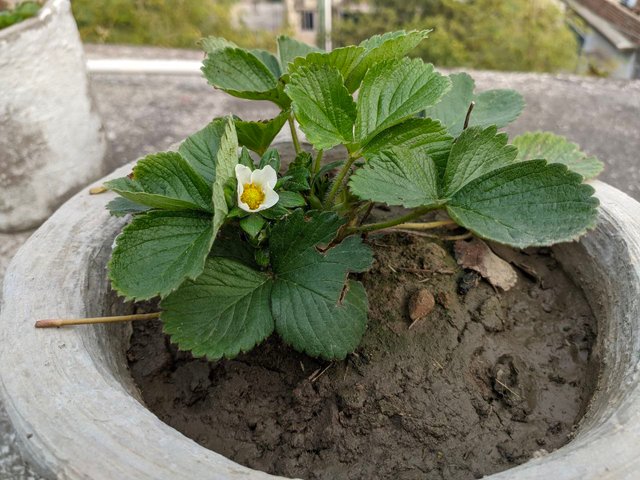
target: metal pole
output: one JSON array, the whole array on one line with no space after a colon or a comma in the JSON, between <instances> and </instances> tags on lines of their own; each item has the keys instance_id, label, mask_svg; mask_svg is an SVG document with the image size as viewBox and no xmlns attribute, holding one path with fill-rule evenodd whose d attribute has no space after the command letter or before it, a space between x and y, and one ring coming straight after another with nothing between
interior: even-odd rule
<instances>
[{"instance_id":1,"label":"metal pole","mask_svg":"<svg viewBox=\"0 0 640 480\"><path fill-rule=\"evenodd\" d=\"M328 51L332 51L332 41L331 37L332 27L332 0L318 0L317 4L318 18L318 32L317 43L318 47Z\"/></svg>"},{"instance_id":2,"label":"metal pole","mask_svg":"<svg viewBox=\"0 0 640 480\"><path fill-rule=\"evenodd\" d=\"M319 49L325 48L326 44L325 19L325 8L326 0L317 0L317 9L318 19L316 29L317 27L317 34L316 43Z\"/></svg>"},{"instance_id":3,"label":"metal pole","mask_svg":"<svg viewBox=\"0 0 640 480\"><path fill-rule=\"evenodd\" d=\"M332 0L324 0L324 47L326 51L332 51Z\"/></svg>"}]
</instances>

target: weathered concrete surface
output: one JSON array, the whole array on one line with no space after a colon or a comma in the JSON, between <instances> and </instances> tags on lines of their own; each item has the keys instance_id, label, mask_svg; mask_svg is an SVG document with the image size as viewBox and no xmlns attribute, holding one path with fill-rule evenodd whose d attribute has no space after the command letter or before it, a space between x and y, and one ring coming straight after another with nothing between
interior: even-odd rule
<instances>
[{"instance_id":1,"label":"weathered concrete surface","mask_svg":"<svg viewBox=\"0 0 640 480\"><path fill-rule=\"evenodd\" d=\"M82 46L70 8L69 0L48 0L36 16L0 31L0 231L14 231L27 229L39 225L65 200L82 186L100 176L105 145L99 118L91 101Z\"/></svg>"},{"instance_id":2,"label":"weathered concrete surface","mask_svg":"<svg viewBox=\"0 0 640 480\"><path fill-rule=\"evenodd\" d=\"M640 81L627 82L577 77L487 72L474 72L479 89L516 88L524 94L528 105L522 117L508 129L514 135L529 130L550 130L569 137L590 153L597 155L606 163L606 170L601 178L640 200ZM232 113L248 119L265 118L276 113L276 108L270 104L250 102L230 97L209 87L199 76L178 76L110 75L92 75L92 87L109 141L105 173L143 154L165 149L207 123L212 117ZM203 55L196 51L131 47L85 46L89 58L153 58L198 59ZM13 479L24 480L35 477L20 461L13 440L14 436L4 414L0 410L0 480ZM0 236L0 283L9 258L29 233Z\"/></svg>"},{"instance_id":3,"label":"weathered concrete surface","mask_svg":"<svg viewBox=\"0 0 640 480\"><path fill-rule=\"evenodd\" d=\"M38 478L23 461L15 444L16 437L12 426L8 418L4 407L0 404L0 480L34 480ZM31 235L32 231L23 232L11 234L4 234L0 233L0 308L2 301L2 280L10 259L26 239Z\"/></svg>"},{"instance_id":4,"label":"weathered concrete surface","mask_svg":"<svg viewBox=\"0 0 640 480\"><path fill-rule=\"evenodd\" d=\"M145 408L128 371L125 350L129 325L102 325L45 331L32 328L32 319L60 315L82 317L105 313L126 313L128 307L115 305L108 297L108 283L103 271L115 236L126 220L110 217L104 207L114 194L91 196L85 191L72 198L47 221L21 250L7 272L5 291L7 299L0 317L0 393L20 437L20 444L38 470L51 478L74 480L146 479L150 480L233 479L257 480L280 479L241 466L201 446L168 426ZM571 442L564 447L507 471L487 477L496 480L534 480L547 477L559 480L635 480L640 466L637 440L640 433L640 381L636 361L640 348L640 224L640 204L614 188L597 181L593 183L602 204L598 226L578 242L554 247L554 254L574 272L573 278L584 290L599 319L597 346L593 353L603 358L600 385ZM130 163L111 175L124 175L133 167ZM43 407L43 399L55 408L55 415Z\"/></svg>"}]
</instances>

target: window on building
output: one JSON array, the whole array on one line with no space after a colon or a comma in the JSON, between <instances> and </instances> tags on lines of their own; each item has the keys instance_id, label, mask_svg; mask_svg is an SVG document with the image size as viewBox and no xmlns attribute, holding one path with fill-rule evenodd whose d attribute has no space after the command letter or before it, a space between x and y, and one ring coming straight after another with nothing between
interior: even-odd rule
<instances>
[{"instance_id":1,"label":"window on building","mask_svg":"<svg viewBox=\"0 0 640 480\"><path fill-rule=\"evenodd\" d=\"M301 12L301 29L304 30L309 31L313 31L314 29L314 13L315 12L306 10Z\"/></svg>"}]
</instances>

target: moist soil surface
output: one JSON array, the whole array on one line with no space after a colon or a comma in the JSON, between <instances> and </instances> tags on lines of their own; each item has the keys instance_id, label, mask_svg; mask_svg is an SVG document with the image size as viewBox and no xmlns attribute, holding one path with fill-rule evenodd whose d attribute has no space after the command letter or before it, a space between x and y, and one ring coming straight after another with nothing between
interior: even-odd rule
<instances>
[{"instance_id":1,"label":"moist soil surface","mask_svg":"<svg viewBox=\"0 0 640 480\"><path fill-rule=\"evenodd\" d=\"M231 360L209 362L179 351L162 332L159 322L135 322L128 357L132 374L149 408L162 420L204 446L249 467L284 476L309 479L471 479L507 469L567 444L592 394L599 366L591 352L597 325L582 291L574 285L547 249L515 253L520 266L517 285L507 292L497 291L474 274L460 270L453 257L453 245L411 235L395 234L368 238L377 258L371 271L360 276L369 294L369 325L359 349L344 361L330 362L313 359L292 350L274 336L250 352ZM420 289L428 289L437 300L432 313L412 325L408 311L410 298Z\"/></svg>"}]
</instances>

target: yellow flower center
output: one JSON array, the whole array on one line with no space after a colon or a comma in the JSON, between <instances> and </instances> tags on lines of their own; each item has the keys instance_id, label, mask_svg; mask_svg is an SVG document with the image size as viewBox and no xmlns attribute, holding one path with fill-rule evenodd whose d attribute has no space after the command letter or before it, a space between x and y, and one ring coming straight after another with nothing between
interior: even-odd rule
<instances>
[{"instance_id":1,"label":"yellow flower center","mask_svg":"<svg viewBox=\"0 0 640 480\"><path fill-rule=\"evenodd\" d=\"M263 203L265 198L265 194L261 186L253 183L244 184L244 189L242 194L240 198L244 203L248 205L251 210L255 210Z\"/></svg>"}]
</instances>

